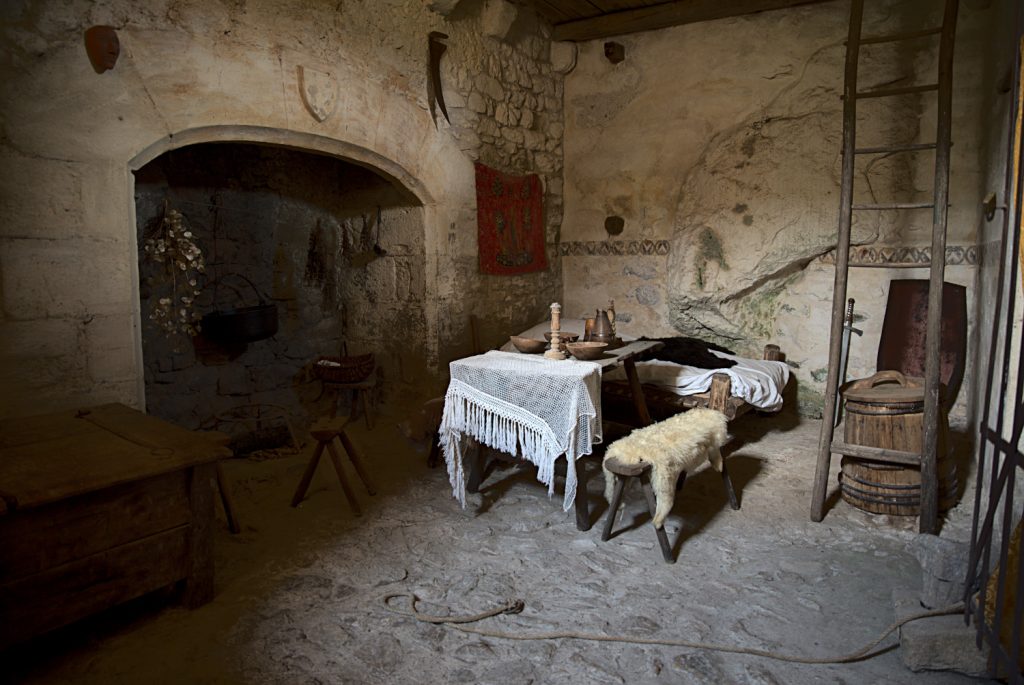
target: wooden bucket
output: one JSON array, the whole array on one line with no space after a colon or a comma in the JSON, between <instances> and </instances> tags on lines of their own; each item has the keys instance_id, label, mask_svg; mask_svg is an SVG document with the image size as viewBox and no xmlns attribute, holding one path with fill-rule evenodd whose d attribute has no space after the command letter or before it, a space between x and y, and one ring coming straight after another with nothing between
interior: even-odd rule
<instances>
[{"instance_id":1,"label":"wooden bucket","mask_svg":"<svg viewBox=\"0 0 1024 685\"><path fill-rule=\"evenodd\" d=\"M882 371L869 378L854 381L842 389L845 405L845 442L852 444L920 453L922 449L924 392L923 379L905 376L897 371ZM842 458L840 482L842 498L851 505L872 513L916 516L920 514L921 480L919 467L885 464L848 456ZM948 428L945 412L940 410L937 457L939 510L945 511L956 503L958 484L956 465L949 452Z\"/></svg>"}]
</instances>

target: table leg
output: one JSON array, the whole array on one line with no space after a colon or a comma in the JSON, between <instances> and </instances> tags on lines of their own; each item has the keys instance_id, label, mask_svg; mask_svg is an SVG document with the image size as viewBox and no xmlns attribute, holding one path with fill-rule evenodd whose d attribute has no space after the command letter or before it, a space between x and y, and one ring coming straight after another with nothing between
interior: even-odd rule
<instances>
[{"instance_id":1,"label":"table leg","mask_svg":"<svg viewBox=\"0 0 1024 685\"><path fill-rule=\"evenodd\" d=\"M484 446L474 440L470 440L466 452L466 458L468 461L468 473L466 481L466 492L471 494L479 492L479 488L482 482L485 463Z\"/></svg>"},{"instance_id":2,"label":"table leg","mask_svg":"<svg viewBox=\"0 0 1024 685\"><path fill-rule=\"evenodd\" d=\"M229 529L234 535L240 532L240 525L236 516L233 495L221 462L217 462L216 467L216 474L219 490Z\"/></svg>"},{"instance_id":3,"label":"table leg","mask_svg":"<svg viewBox=\"0 0 1024 685\"><path fill-rule=\"evenodd\" d=\"M587 485L588 481L588 471L586 463L584 459L580 459L576 461L577 479L577 488L574 503L576 519L576 526L579 531L588 531L591 527Z\"/></svg>"},{"instance_id":4,"label":"table leg","mask_svg":"<svg viewBox=\"0 0 1024 685\"><path fill-rule=\"evenodd\" d=\"M637 373L634 361L632 357L627 357L623 362L624 369L628 380L631 392L633 403L642 426L647 426L653 423Z\"/></svg>"}]
</instances>

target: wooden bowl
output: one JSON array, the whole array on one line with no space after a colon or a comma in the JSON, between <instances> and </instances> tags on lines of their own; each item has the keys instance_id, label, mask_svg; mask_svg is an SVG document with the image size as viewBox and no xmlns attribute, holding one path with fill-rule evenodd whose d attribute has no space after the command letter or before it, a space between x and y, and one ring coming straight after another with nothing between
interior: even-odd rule
<instances>
[{"instance_id":1,"label":"wooden bowl","mask_svg":"<svg viewBox=\"0 0 1024 685\"><path fill-rule=\"evenodd\" d=\"M579 333L564 331L560 331L559 334L560 342L564 344L570 342L575 342L580 337ZM544 335L545 339L550 343L551 339L551 332L545 332Z\"/></svg>"},{"instance_id":2,"label":"wooden bowl","mask_svg":"<svg viewBox=\"0 0 1024 685\"><path fill-rule=\"evenodd\" d=\"M594 360L602 358L608 345L607 343L599 342L574 342L566 344L566 348L570 354L577 359L582 360Z\"/></svg>"},{"instance_id":3,"label":"wooden bowl","mask_svg":"<svg viewBox=\"0 0 1024 685\"><path fill-rule=\"evenodd\" d=\"M536 354L544 351L547 345L544 341L517 336L509 336L513 345L519 352L529 354Z\"/></svg>"}]
</instances>

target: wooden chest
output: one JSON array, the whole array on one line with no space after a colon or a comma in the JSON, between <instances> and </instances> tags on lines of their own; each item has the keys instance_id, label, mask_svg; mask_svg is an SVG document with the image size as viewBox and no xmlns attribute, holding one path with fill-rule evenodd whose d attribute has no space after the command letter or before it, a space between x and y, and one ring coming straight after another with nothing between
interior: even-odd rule
<instances>
[{"instance_id":1,"label":"wooden chest","mask_svg":"<svg viewBox=\"0 0 1024 685\"><path fill-rule=\"evenodd\" d=\"M189 606L199 606L213 597L212 529L215 462L230 453L186 430L115 403L83 410L0 422L0 592L0 650L116 604L179 582L184 585L184 601Z\"/></svg>"}]
</instances>

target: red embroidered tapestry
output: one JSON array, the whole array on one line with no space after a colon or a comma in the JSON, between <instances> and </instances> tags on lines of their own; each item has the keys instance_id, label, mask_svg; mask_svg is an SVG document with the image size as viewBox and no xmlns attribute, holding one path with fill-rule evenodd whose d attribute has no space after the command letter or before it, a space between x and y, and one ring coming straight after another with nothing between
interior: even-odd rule
<instances>
[{"instance_id":1,"label":"red embroidered tapestry","mask_svg":"<svg viewBox=\"0 0 1024 685\"><path fill-rule=\"evenodd\" d=\"M481 273L503 275L518 274L547 269L543 215L543 191L539 177L535 174L516 176L505 174L480 163L475 163L478 224L479 264Z\"/></svg>"}]
</instances>

